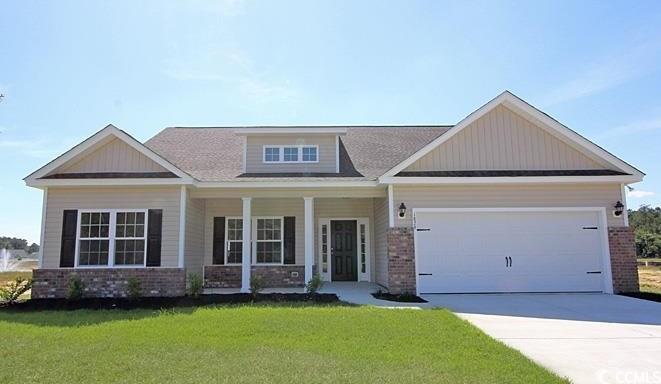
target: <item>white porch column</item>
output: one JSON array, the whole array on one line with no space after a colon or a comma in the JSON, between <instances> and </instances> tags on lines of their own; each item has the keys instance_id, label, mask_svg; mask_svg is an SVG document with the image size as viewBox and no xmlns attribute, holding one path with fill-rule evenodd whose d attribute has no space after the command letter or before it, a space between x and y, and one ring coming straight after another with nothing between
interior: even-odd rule
<instances>
[{"instance_id":1,"label":"white porch column","mask_svg":"<svg viewBox=\"0 0 661 384\"><path fill-rule=\"evenodd\" d=\"M304 236L305 244L304 248L305 258L305 281L306 283L312 279L313 275L314 251L314 214L313 197L304 197Z\"/></svg>"},{"instance_id":2,"label":"white porch column","mask_svg":"<svg viewBox=\"0 0 661 384\"><path fill-rule=\"evenodd\" d=\"M251 197L242 197L243 206L242 210L243 216L243 225L242 230L243 234L242 247L242 277L241 292L247 293L250 289L251 267Z\"/></svg>"},{"instance_id":3,"label":"white porch column","mask_svg":"<svg viewBox=\"0 0 661 384\"><path fill-rule=\"evenodd\" d=\"M186 212L187 194L187 187L182 185L180 189L180 202L179 225L178 250L178 268L184 268L185 238Z\"/></svg>"}]
</instances>

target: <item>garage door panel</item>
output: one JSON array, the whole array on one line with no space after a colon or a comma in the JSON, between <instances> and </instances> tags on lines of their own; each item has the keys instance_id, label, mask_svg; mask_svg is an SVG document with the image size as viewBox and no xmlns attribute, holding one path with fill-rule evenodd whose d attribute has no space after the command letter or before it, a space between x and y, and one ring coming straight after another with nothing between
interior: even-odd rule
<instances>
[{"instance_id":1,"label":"garage door panel","mask_svg":"<svg viewBox=\"0 0 661 384\"><path fill-rule=\"evenodd\" d=\"M419 274L418 279L420 293L497 292L538 292L603 291L603 277L601 272L602 248L602 233L597 212L580 211L574 212L533 212L450 212L416 213L416 228L425 230L416 232L416 261Z\"/></svg>"}]
</instances>

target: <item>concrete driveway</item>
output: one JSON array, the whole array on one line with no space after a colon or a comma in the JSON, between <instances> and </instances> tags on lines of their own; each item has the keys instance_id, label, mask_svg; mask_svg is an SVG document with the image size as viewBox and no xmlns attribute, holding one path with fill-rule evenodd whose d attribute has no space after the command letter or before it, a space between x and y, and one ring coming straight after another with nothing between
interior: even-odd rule
<instances>
[{"instance_id":1,"label":"concrete driveway","mask_svg":"<svg viewBox=\"0 0 661 384\"><path fill-rule=\"evenodd\" d=\"M423 295L429 306L448 308L493 337L518 350L531 359L575 383L661 383L661 303L657 303L615 295L595 294L472 294L456 295Z\"/></svg>"}]
</instances>

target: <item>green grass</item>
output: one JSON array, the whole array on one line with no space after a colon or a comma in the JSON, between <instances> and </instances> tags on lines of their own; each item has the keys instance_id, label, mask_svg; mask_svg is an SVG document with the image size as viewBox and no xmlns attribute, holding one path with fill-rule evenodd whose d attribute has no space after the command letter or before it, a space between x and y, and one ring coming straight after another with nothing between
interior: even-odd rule
<instances>
[{"instance_id":1,"label":"green grass","mask_svg":"<svg viewBox=\"0 0 661 384\"><path fill-rule=\"evenodd\" d=\"M246 305L210 307L167 311L93 311L16 313L0 311L0 383L76 383L99 382L176 383L289 383L331 383L336 382L373 383L423 383L427 382L470 383L558 383L564 381L533 363L519 353L490 338L474 327L445 310L391 310L367 307L329 306Z\"/></svg>"},{"instance_id":2,"label":"green grass","mask_svg":"<svg viewBox=\"0 0 661 384\"><path fill-rule=\"evenodd\" d=\"M661 294L661 267L657 266L652 266L648 267L638 266L639 277L639 281L640 287L641 292L649 292L654 293Z\"/></svg>"},{"instance_id":3,"label":"green grass","mask_svg":"<svg viewBox=\"0 0 661 384\"><path fill-rule=\"evenodd\" d=\"M17 277L30 278L32 277L32 272L30 271L12 271L8 272L0 272L0 285L4 285L15 280Z\"/></svg>"}]
</instances>

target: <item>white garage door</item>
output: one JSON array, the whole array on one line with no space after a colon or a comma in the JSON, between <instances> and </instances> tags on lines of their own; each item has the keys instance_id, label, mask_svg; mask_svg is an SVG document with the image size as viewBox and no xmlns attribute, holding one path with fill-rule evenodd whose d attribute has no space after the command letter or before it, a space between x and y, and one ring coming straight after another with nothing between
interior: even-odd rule
<instances>
[{"instance_id":1,"label":"white garage door","mask_svg":"<svg viewBox=\"0 0 661 384\"><path fill-rule=\"evenodd\" d=\"M419 293L534 292L570 292L603 291L606 271L602 270L602 230L598 211L523 211L416 212L416 257Z\"/></svg>"}]
</instances>

